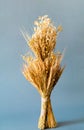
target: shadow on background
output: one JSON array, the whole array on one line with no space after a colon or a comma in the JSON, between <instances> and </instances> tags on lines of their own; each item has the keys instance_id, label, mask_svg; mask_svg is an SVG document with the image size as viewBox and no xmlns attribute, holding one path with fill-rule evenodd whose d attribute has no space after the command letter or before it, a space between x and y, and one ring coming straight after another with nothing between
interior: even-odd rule
<instances>
[{"instance_id":1,"label":"shadow on background","mask_svg":"<svg viewBox=\"0 0 84 130\"><path fill-rule=\"evenodd\" d=\"M76 119L68 121L60 122L58 122L58 127L71 125L75 124L84 123L84 118L80 119Z\"/></svg>"}]
</instances>

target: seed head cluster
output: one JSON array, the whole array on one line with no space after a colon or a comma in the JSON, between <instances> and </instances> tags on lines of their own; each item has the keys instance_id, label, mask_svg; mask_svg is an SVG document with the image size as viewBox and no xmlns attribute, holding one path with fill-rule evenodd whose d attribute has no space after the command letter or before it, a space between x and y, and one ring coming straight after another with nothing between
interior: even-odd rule
<instances>
[{"instance_id":1,"label":"seed head cluster","mask_svg":"<svg viewBox=\"0 0 84 130\"><path fill-rule=\"evenodd\" d=\"M35 56L35 58L27 56L25 57L24 55L23 57L26 62L23 67L23 73L26 79L32 83L37 89L41 95L42 96L44 97L51 94L51 92L56 84L62 73L64 69L64 67L60 67L62 66L60 64L62 59L62 54L60 52L56 52L56 53L53 51L56 46L56 42L58 34L62 29L61 25L60 27L59 25L58 28L55 27L52 22L50 18L46 15L45 16L39 17L34 23L35 27L34 28L34 32L31 38L29 38L28 34L25 33L23 34L30 48L34 54Z\"/></svg>"}]
</instances>

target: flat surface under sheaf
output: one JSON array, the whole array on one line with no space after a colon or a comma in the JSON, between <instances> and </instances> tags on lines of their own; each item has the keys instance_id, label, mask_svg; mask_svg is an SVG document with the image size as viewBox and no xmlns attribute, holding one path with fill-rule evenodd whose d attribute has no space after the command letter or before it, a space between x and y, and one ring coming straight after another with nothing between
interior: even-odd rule
<instances>
[{"instance_id":1,"label":"flat surface under sheaf","mask_svg":"<svg viewBox=\"0 0 84 130\"><path fill-rule=\"evenodd\" d=\"M31 110L31 111L19 113L11 114L7 114L0 116L0 130L38 130L37 125L38 119L37 121L38 117L38 111L36 111L32 109ZM55 115L58 123L58 127L50 130L75 130L73 129L80 130L78 129L83 130L84 130L84 106L66 107L66 106L64 107L60 107L58 108L57 106L56 110L58 111L55 111Z\"/></svg>"}]
</instances>

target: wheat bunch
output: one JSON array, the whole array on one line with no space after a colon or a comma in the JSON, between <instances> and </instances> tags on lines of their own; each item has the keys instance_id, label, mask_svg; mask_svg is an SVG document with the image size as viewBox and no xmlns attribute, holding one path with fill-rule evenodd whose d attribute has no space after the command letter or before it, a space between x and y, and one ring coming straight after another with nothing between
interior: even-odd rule
<instances>
[{"instance_id":1,"label":"wheat bunch","mask_svg":"<svg viewBox=\"0 0 84 130\"><path fill-rule=\"evenodd\" d=\"M62 29L61 25L60 27L59 25L58 28L55 27L52 22L50 18L46 15L42 17L37 18L39 19L38 20L34 22L35 26L34 29L34 33L31 38L29 37L27 33L22 33L24 37L28 44L28 45L33 52L35 56L36 57L23 56L23 58L25 61L24 65L23 66L23 74L27 80L31 82L35 87L38 91L40 93L42 102L41 105L41 112L38 125L38 128L43 129L48 128L52 128L57 126L57 124L55 120L51 105L51 103L50 99L51 93L56 84L60 77L64 69L64 67L60 67L62 66L60 64L62 59L62 55L60 52L56 52L56 53L53 51L56 45L56 42L58 34Z\"/></svg>"}]
</instances>

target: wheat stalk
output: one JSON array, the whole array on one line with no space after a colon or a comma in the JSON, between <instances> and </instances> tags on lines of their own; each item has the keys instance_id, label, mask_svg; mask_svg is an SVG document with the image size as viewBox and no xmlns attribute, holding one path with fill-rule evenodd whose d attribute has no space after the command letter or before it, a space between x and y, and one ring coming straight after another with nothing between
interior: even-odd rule
<instances>
[{"instance_id":1,"label":"wheat stalk","mask_svg":"<svg viewBox=\"0 0 84 130\"><path fill-rule=\"evenodd\" d=\"M52 91L59 79L64 69L64 67L61 67L62 54L60 52L56 52L56 53L53 51L56 46L57 37L59 32L62 31L62 27L60 26L58 26L58 28L55 27L52 22L50 18L46 15L42 17L40 17L37 19L38 20L34 22L35 26L34 29L34 33L30 39L28 35L29 34L21 32L23 35L28 44L28 45L33 52L35 56L36 57L23 56L23 58L25 61L24 65L23 66L23 74L27 80L31 82L35 87L38 91L40 93L42 102L41 105L41 112L38 125L38 128L43 129L48 128L52 128L57 126L57 124L55 120L54 115L52 110L50 98L51 94Z\"/></svg>"}]
</instances>

